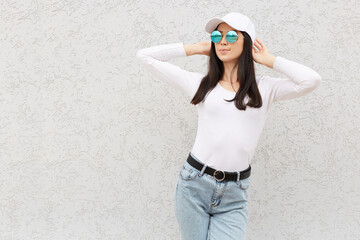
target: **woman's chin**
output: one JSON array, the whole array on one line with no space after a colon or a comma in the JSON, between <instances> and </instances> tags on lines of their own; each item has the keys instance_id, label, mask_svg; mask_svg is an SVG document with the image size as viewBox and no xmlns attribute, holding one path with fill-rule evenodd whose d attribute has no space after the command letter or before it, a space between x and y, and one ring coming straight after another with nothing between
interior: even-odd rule
<instances>
[{"instance_id":1,"label":"woman's chin","mask_svg":"<svg viewBox=\"0 0 360 240\"><path fill-rule=\"evenodd\" d=\"M224 62L228 62L233 61L236 59L230 56L219 56L219 59Z\"/></svg>"}]
</instances>

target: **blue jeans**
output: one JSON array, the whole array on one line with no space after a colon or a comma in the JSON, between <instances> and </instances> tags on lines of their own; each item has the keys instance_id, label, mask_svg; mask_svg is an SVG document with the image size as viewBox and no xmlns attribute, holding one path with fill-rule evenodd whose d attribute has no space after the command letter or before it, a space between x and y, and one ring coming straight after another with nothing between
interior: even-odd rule
<instances>
[{"instance_id":1,"label":"blue jeans","mask_svg":"<svg viewBox=\"0 0 360 240\"><path fill-rule=\"evenodd\" d=\"M200 171L193 167L187 162L185 162L178 176L175 192L175 214L180 230L181 236L183 240L244 240L246 232L248 215L247 202L247 193L250 183L250 177L237 181L218 181L211 175L204 173L205 168ZM202 162L197 159L193 156L197 161Z\"/></svg>"}]
</instances>

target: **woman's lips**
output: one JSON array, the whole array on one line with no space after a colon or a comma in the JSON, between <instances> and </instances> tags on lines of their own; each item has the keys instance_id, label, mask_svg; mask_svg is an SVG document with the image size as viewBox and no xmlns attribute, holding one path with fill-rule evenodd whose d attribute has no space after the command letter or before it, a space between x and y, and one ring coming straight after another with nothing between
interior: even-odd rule
<instances>
[{"instance_id":1,"label":"woman's lips","mask_svg":"<svg viewBox=\"0 0 360 240\"><path fill-rule=\"evenodd\" d=\"M225 53L229 52L229 50L220 50L220 53L224 54Z\"/></svg>"}]
</instances>

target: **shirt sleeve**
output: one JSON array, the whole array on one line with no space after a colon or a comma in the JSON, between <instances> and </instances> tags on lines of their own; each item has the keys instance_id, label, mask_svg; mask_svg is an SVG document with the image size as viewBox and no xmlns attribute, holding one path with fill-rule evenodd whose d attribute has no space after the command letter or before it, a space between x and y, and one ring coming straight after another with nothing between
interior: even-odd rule
<instances>
[{"instance_id":1,"label":"shirt sleeve","mask_svg":"<svg viewBox=\"0 0 360 240\"><path fill-rule=\"evenodd\" d=\"M187 94L188 96L193 97L196 92L201 81L204 75L201 73L188 71L168 62L169 60L181 57L187 57L186 52L184 46L182 42L177 42L179 43L174 43L154 46L146 48L141 49L137 51L136 56L145 67L155 76L164 82L177 89Z\"/></svg>"},{"instance_id":2,"label":"shirt sleeve","mask_svg":"<svg viewBox=\"0 0 360 240\"><path fill-rule=\"evenodd\" d=\"M304 95L309 93L319 86L322 80L321 76L315 71L308 67L293 61L287 59L280 56L276 56L273 69L279 72L284 74L287 78L277 78L266 76L265 75L263 80L267 83L269 92L268 93L270 103L275 102L281 100L286 100L290 99L297 98Z\"/></svg>"}]
</instances>

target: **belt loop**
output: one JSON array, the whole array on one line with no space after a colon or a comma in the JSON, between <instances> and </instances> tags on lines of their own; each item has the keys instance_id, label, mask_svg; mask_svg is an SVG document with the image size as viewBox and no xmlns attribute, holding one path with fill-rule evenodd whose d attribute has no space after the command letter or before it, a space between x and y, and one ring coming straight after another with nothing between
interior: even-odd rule
<instances>
[{"instance_id":1,"label":"belt loop","mask_svg":"<svg viewBox=\"0 0 360 240\"><path fill-rule=\"evenodd\" d=\"M236 184L240 185L239 184L240 174L240 170L238 173L237 171L237 177Z\"/></svg>"},{"instance_id":2,"label":"belt loop","mask_svg":"<svg viewBox=\"0 0 360 240\"><path fill-rule=\"evenodd\" d=\"M200 173L199 172L199 176L202 176L207 166L208 165L204 164Z\"/></svg>"}]
</instances>

